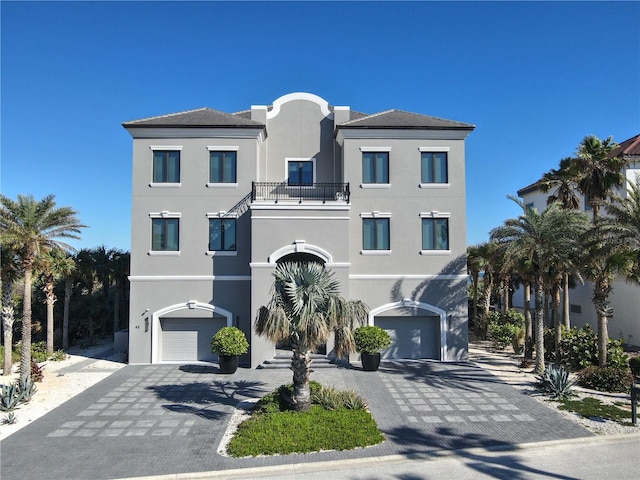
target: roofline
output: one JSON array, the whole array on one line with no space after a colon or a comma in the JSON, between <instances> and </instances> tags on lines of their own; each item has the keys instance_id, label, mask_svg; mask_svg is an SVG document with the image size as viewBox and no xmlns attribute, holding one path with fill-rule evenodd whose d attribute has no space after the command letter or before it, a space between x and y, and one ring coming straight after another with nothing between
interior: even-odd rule
<instances>
[{"instance_id":1,"label":"roofline","mask_svg":"<svg viewBox=\"0 0 640 480\"><path fill-rule=\"evenodd\" d=\"M218 125L214 124L202 125L178 125L174 124L170 125L159 125L155 125L131 123L122 123L123 128L190 128L194 129L215 128L231 128L235 129L240 128L255 129L266 128L266 125L262 124L248 125Z\"/></svg>"},{"instance_id":2,"label":"roofline","mask_svg":"<svg viewBox=\"0 0 640 480\"><path fill-rule=\"evenodd\" d=\"M336 128L343 129L341 128L360 129L378 129L376 130L385 129L405 129L428 130L464 130L473 131L476 127L475 125L463 126L396 126L360 126L345 124L338 124Z\"/></svg>"}]
</instances>

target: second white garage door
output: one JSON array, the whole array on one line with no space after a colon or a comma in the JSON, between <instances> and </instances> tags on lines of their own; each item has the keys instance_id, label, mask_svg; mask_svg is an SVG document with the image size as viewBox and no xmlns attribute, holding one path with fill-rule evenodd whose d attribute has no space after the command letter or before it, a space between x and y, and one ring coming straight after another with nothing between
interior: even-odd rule
<instances>
[{"instance_id":1,"label":"second white garage door","mask_svg":"<svg viewBox=\"0 0 640 480\"><path fill-rule=\"evenodd\" d=\"M161 362L179 362L200 361L217 362L217 356L211 352L211 340L214 334L221 328L226 325L226 319L219 318L196 319L192 318L162 318L160 323L162 331L161 350Z\"/></svg>"}]
</instances>

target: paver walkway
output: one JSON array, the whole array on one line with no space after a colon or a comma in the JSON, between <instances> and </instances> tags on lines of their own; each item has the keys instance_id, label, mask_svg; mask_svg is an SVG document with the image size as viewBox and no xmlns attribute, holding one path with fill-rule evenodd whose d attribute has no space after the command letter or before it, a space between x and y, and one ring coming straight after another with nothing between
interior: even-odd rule
<instances>
[{"instance_id":1,"label":"paver walkway","mask_svg":"<svg viewBox=\"0 0 640 480\"><path fill-rule=\"evenodd\" d=\"M233 376L221 375L215 366L197 365L127 366L0 443L1 478L5 480L78 479L104 479L253 467L398 454L427 455L443 450L482 446L509 445L539 441L583 437L591 433L472 364L445 364L429 361L383 362L380 372L367 372L357 369L319 369L312 374L312 379L341 388L356 389L365 397L387 440L378 446L346 452L334 452L241 459L224 458L216 453L234 406L241 400L259 397L292 379L290 370L240 370Z\"/></svg>"}]
</instances>

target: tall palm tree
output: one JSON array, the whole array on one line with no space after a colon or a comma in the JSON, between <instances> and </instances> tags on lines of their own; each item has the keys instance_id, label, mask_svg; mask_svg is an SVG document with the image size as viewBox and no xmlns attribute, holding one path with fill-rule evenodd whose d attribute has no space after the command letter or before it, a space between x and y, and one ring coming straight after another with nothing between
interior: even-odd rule
<instances>
[{"instance_id":1,"label":"tall palm tree","mask_svg":"<svg viewBox=\"0 0 640 480\"><path fill-rule=\"evenodd\" d=\"M348 303L339 293L340 287L332 272L327 271L324 266L314 262L304 263L279 263L274 272L274 283L272 287L271 297L267 305L260 307L257 313L255 328L257 333L273 341L290 340L293 353L291 368L293 372L293 408L298 411L309 410L311 403L309 381L311 370L311 355L319 345L325 343L332 331L339 329L342 333L336 336L336 342L343 343L336 346L336 353L345 354L351 350L348 340L345 345L344 335L349 329L340 329L344 326L351 327L357 324L364 324L368 316L368 310L362 302Z\"/></svg>"},{"instance_id":2,"label":"tall palm tree","mask_svg":"<svg viewBox=\"0 0 640 480\"><path fill-rule=\"evenodd\" d=\"M3 366L3 374L8 376L11 372L12 366L13 327L14 321L14 302L15 284L20 274L18 258L15 252L4 247L0 252L0 277L2 285L2 310L1 312L2 318L4 353Z\"/></svg>"},{"instance_id":3,"label":"tall palm tree","mask_svg":"<svg viewBox=\"0 0 640 480\"><path fill-rule=\"evenodd\" d=\"M544 329L543 314L544 273L567 245L574 241L585 228L586 219L582 213L563 210L555 203L549 206L541 213L534 209L526 206L524 202L512 196L508 196L522 208L523 214L516 219L509 219L505 221L504 225L493 229L490 233L490 237L499 244L504 245L504 253L505 263L510 264L525 260L530 265L535 286L535 312L534 316L535 326L535 339L536 357L535 370L538 374L545 370L543 330Z\"/></svg>"},{"instance_id":4,"label":"tall palm tree","mask_svg":"<svg viewBox=\"0 0 640 480\"><path fill-rule=\"evenodd\" d=\"M73 259L65 252L58 248L53 248L44 252L36 259L36 269L41 272L41 277L43 284L42 288L45 295L47 310L46 348L47 354L52 354L54 349L54 305L57 300L55 292L55 288L57 281L68 276L75 267Z\"/></svg>"},{"instance_id":5,"label":"tall palm tree","mask_svg":"<svg viewBox=\"0 0 640 480\"><path fill-rule=\"evenodd\" d=\"M627 160L621 156L611 156L612 151L616 149L617 144L613 142L612 137L602 140L595 136L591 135L585 137L576 152L576 158L572 163L572 172L579 191L584 195L586 200L592 208L594 222L599 216L600 208L614 189L624 185L623 169L627 164Z\"/></svg>"},{"instance_id":6,"label":"tall palm tree","mask_svg":"<svg viewBox=\"0 0 640 480\"><path fill-rule=\"evenodd\" d=\"M111 261L111 273L114 286L114 305L113 328L114 333L120 329L120 312L125 310L121 303L126 303L125 295L127 282L130 269L130 256L129 252L124 252L120 250L114 250Z\"/></svg>"},{"instance_id":7,"label":"tall palm tree","mask_svg":"<svg viewBox=\"0 0 640 480\"><path fill-rule=\"evenodd\" d=\"M472 316L474 325L478 318L478 294L480 275L484 268L484 260L481 254L479 245L472 245L467 247L467 269L472 280L473 298L473 314Z\"/></svg>"},{"instance_id":8,"label":"tall palm tree","mask_svg":"<svg viewBox=\"0 0 640 480\"><path fill-rule=\"evenodd\" d=\"M30 374L31 362L31 310L32 276L35 259L42 252L56 247L66 251L72 251L73 247L59 239L79 239L80 229L86 227L78 219L77 212L70 207L57 207L53 195L49 195L38 201L31 195L18 195L17 202L0 194L0 245L5 245L15 249L21 262L21 267L24 273L24 289L20 375L21 381L25 381Z\"/></svg>"},{"instance_id":9,"label":"tall palm tree","mask_svg":"<svg viewBox=\"0 0 640 480\"><path fill-rule=\"evenodd\" d=\"M68 265L68 269L64 275L64 299L63 314L62 337L62 348L66 351L69 347L69 321L70 303L74 288L75 280L75 273L77 268L75 256L70 256L70 261Z\"/></svg>"}]
</instances>

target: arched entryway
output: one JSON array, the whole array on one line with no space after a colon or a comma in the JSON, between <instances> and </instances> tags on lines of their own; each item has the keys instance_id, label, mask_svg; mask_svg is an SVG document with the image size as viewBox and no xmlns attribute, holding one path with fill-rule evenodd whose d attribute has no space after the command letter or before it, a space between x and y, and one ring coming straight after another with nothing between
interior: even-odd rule
<instances>
[{"instance_id":1,"label":"arched entryway","mask_svg":"<svg viewBox=\"0 0 640 480\"><path fill-rule=\"evenodd\" d=\"M152 343L152 363L179 363L204 361L209 362L217 362L217 356L211 352L210 342L213 335L221 328L225 326L233 326L233 315L230 311L213 305L192 300L182 303L172 305L153 312L152 317L151 339Z\"/></svg>"}]
</instances>

